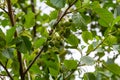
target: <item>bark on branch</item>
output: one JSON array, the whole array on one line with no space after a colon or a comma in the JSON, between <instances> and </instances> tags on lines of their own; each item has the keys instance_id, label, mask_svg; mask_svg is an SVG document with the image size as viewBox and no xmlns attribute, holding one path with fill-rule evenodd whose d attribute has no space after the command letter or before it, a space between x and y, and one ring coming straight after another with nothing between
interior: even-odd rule
<instances>
[{"instance_id":1,"label":"bark on branch","mask_svg":"<svg viewBox=\"0 0 120 80\"><path fill-rule=\"evenodd\" d=\"M7 0L8 13L12 27L16 26L15 25L15 20L13 11L11 1L9 0ZM19 71L21 79L21 80L25 80L24 76L25 77L23 74L23 71L22 58L21 54L17 49L17 55L20 67ZM15 31L14 37L17 37L17 32Z\"/></svg>"}]
</instances>

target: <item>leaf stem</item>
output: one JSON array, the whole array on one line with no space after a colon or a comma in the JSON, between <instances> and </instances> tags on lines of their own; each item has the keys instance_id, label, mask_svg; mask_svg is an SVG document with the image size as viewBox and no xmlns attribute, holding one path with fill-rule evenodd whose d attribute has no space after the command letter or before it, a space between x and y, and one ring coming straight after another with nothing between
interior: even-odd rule
<instances>
[{"instance_id":1,"label":"leaf stem","mask_svg":"<svg viewBox=\"0 0 120 80\"><path fill-rule=\"evenodd\" d=\"M101 46L107 38L106 36L106 38L102 40L102 42L97 45L93 50L89 51L86 55L88 55L93 51L94 51L99 48L100 44Z\"/></svg>"}]
</instances>

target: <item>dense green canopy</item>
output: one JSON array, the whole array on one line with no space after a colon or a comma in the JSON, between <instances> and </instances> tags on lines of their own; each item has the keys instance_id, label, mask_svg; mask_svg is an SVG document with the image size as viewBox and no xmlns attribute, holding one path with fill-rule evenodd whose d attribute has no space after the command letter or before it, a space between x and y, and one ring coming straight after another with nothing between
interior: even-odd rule
<instances>
[{"instance_id":1,"label":"dense green canopy","mask_svg":"<svg viewBox=\"0 0 120 80\"><path fill-rule=\"evenodd\" d=\"M18 80L75 80L78 76L80 80L120 80L120 63L118 63L120 47L120 0L0 0L0 76L1 80L5 79ZM82 68L85 66L95 66L95 71L91 72ZM72 56L77 54L79 54L78 57L80 59L76 59ZM46 6L44 9L40 8ZM43 11L47 9L45 13ZM70 51L74 49L76 51ZM52 10L47 10L50 8Z\"/></svg>"}]
</instances>

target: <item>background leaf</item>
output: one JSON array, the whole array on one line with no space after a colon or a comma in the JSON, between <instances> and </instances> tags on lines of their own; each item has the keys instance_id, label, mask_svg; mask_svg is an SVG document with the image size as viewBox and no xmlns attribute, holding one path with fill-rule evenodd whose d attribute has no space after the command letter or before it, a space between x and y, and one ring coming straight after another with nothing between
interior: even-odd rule
<instances>
[{"instance_id":1,"label":"background leaf","mask_svg":"<svg viewBox=\"0 0 120 80\"><path fill-rule=\"evenodd\" d=\"M120 66L117 66L119 65L112 63L108 63L110 64L103 63L104 66L113 73L120 76L119 72L120 74Z\"/></svg>"},{"instance_id":2,"label":"background leaf","mask_svg":"<svg viewBox=\"0 0 120 80\"><path fill-rule=\"evenodd\" d=\"M95 62L94 59L88 56L83 56L82 58L81 56L80 62L81 60L82 64L90 65L94 65Z\"/></svg>"},{"instance_id":3,"label":"background leaf","mask_svg":"<svg viewBox=\"0 0 120 80\"><path fill-rule=\"evenodd\" d=\"M58 8L63 8L65 5L65 1L67 0L50 0L51 3Z\"/></svg>"},{"instance_id":4,"label":"background leaf","mask_svg":"<svg viewBox=\"0 0 120 80\"><path fill-rule=\"evenodd\" d=\"M12 58L13 58L14 54L13 56L14 50L14 48L6 48L8 49L4 49L2 52L3 56L4 56L9 59Z\"/></svg>"},{"instance_id":5,"label":"background leaf","mask_svg":"<svg viewBox=\"0 0 120 80\"><path fill-rule=\"evenodd\" d=\"M72 15L72 17L73 22L76 26L78 30L79 29L85 30L86 28L86 24L85 20L82 16L81 14L76 14L78 13Z\"/></svg>"},{"instance_id":6,"label":"background leaf","mask_svg":"<svg viewBox=\"0 0 120 80\"><path fill-rule=\"evenodd\" d=\"M22 53L27 53L28 50L30 53L32 46L32 45L28 37L26 36L22 36L18 38L16 42L17 43L16 46L17 44L17 49Z\"/></svg>"}]
</instances>

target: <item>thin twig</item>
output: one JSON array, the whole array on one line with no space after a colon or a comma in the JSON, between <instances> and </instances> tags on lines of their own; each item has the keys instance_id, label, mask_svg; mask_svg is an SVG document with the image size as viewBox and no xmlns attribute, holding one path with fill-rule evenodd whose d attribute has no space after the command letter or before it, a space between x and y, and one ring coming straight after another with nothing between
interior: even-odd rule
<instances>
[{"instance_id":1,"label":"thin twig","mask_svg":"<svg viewBox=\"0 0 120 80\"><path fill-rule=\"evenodd\" d=\"M100 47L100 45L102 45L107 38L106 36L106 38L102 40L102 42L97 45L93 50L89 51L86 55L88 55L93 51L94 51Z\"/></svg>"},{"instance_id":2,"label":"thin twig","mask_svg":"<svg viewBox=\"0 0 120 80\"><path fill-rule=\"evenodd\" d=\"M53 28L50 32L49 34L50 36L53 32L53 31L62 19L66 14L67 12L71 7L71 6L75 4L78 0L74 0L72 4L70 5L69 6L62 15L56 22L53 26ZM27 72L31 67L40 55L44 50L45 46L43 46L36 56L31 62L28 66L28 67L24 72L24 76ZM47 43L46 41L45 45Z\"/></svg>"},{"instance_id":3,"label":"thin twig","mask_svg":"<svg viewBox=\"0 0 120 80\"><path fill-rule=\"evenodd\" d=\"M31 62L28 66L28 67L23 73L23 75L25 75L34 63L43 51L45 46L43 46L40 51L36 56Z\"/></svg>"},{"instance_id":4,"label":"thin twig","mask_svg":"<svg viewBox=\"0 0 120 80\"><path fill-rule=\"evenodd\" d=\"M77 70L79 66L84 66L86 64L80 64L80 61L77 65L76 69L71 70L70 74L64 78L64 80L68 80L68 77L69 79L71 75Z\"/></svg>"},{"instance_id":5,"label":"thin twig","mask_svg":"<svg viewBox=\"0 0 120 80\"><path fill-rule=\"evenodd\" d=\"M11 75L7 69L2 63L1 61L0 64L4 69L7 73L11 80L13 80L12 76Z\"/></svg>"},{"instance_id":6,"label":"thin twig","mask_svg":"<svg viewBox=\"0 0 120 80\"><path fill-rule=\"evenodd\" d=\"M76 71L76 69L72 69L74 70L71 70L70 74L66 77L65 76L64 80L69 80L67 79L71 77L70 76Z\"/></svg>"},{"instance_id":7,"label":"thin twig","mask_svg":"<svg viewBox=\"0 0 120 80\"><path fill-rule=\"evenodd\" d=\"M8 13L4 8L0 7L0 9L4 11L4 12L8 14Z\"/></svg>"}]
</instances>

